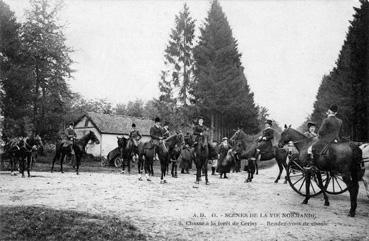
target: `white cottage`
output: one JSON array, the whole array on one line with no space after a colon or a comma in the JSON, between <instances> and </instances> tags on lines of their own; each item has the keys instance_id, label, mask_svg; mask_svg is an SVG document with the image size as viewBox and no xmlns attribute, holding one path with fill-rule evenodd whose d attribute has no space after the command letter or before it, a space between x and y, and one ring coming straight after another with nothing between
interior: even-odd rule
<instances>
[{"instance_id":1,"label":"white cottage","mask_svg":"<svg viewBox=\"0 0 369 241\"><path fill-rule=\"evenodd\" d=\"M115 115L101 114L92 112L88 112L88 113L79 118L75 123L75 131L77 134L77 138L80 138L85 135L90 131L93 131L96 135L100 142L98 145L94 144L88 144L86 148L87 153L96 156L102 156L106 157L110 151L117 147L117 137L128 136L130 131L132 123L135 123L137 128L140 132L142 136L142 141L146 141L150 140L149 129L155 123L151 120L127 116Z\"/></svg>"}]
</instances>

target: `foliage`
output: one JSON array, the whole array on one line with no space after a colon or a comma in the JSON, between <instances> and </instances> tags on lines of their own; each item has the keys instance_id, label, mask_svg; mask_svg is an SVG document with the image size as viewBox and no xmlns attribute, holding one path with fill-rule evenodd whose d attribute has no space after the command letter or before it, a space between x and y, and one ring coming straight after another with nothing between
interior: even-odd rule
<instances>
[{"instance_id":1,"label":"foliage","mask_svg":"<svg viewBox=\"0 0 369 241\"><path fill-rule=\"evenodd\" d=\"M37 240L147 240L146 236L141 233L138 229L127 221L123 221L115 217L96 215L73 211L66 211L40 207L25 206L4 207L0 207L0 221L1 225L0 234L3 240L26 240L30 241Z\"/></svg>"},{"instance_id":2,"label":"foliage","mask_svg":"<svg viewBox=\"0 0 369 241\"><path fill-rule=\"evenodd\" d=\"M194 89L195 103L200 113L204 113L210 118L212 123L218 119L221 119L221 123L226 123L231 129L241 125L248 133L254 133L258 132L257 109L254 102L253 95L248 85L240 59L241 55L238 50L238 46L237 42L234 38L227 19L218 1L214 0L212 4L204 25L200 30L201 34L198 45L194 48L195 70L195 78Z\"/></svg>"},{"instance_id":3,"label":"foliage","mask_svg":"<svg viewBox=\"0 0 369 241\"><path fill-rule=\"evenodd\" d=\"M360 8L355 8L354 18L350 26L335 66L329 74L324 76L320 85L312 114L311 119L320 125L322 119L326 117L325 113L331 104L337 104L339 107L338 117L343 118L343 136L349 136L356 140L369 140L369 44L369 2L366 0L360 0L361 4Z\"/></svg>"}]
</instances>

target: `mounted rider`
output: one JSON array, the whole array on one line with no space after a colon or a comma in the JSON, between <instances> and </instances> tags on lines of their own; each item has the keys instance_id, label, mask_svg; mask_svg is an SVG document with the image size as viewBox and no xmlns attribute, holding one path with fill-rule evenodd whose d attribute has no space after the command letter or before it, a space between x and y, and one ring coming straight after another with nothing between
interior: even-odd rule
<instances>
[{"instance_id":1,"label":"mounted rider","mask_svg":"<svg viewBox=\"0 0 369 241\"><path fill-rule=\"evenodd\" d=\"M199 117L198 120L198 124L194 126L193 130L193 134L195 137L195 141L194 146L196 146L199 142L203 136L205 131L209 130L208 129L203 123L204 121L203 117Z\"/></svg>"},{"instance_id":2,"label":"mounted rider","mask_svg":"<svg viewBox=\"0 0 369 241\"><path fill-rule=\"evenodd\" d=\"M165 139L169 137L170 136L169 129L169 122L165 121L162 129L162 133L163 139Z\"/></svg>"},{"instance_id":3,"label":"mounted rider","mask_svg":"<svg viewBox=\"0 0 369 241\"><path fill-rule=\"evenodd\" d=\"M163 139L163 129L160 124L161 121L159 117L156 117L154 121L155 121L155 125L150 128L150 134L151 138L150 142L153 146L155 154L156 157L160 143Z\"/></svg>"},{"instance_id":4,"label":"mounted rider","mask_svg":"<svg viewBox=\"0 0 369 241\"><path fill-rule=\"evenodd\" d=\"M74 123L72 122L70 122L64 132L65 136L65 138L62 143L63 143L64 146L69 147L72 155L74 154L73 145L75 140L77 136L76 132L74 130Z\"/></svg>"},{"instance_id":5,"label":"mounted rider","mask_svg":"<svg viewBox=\"0 0 369 241\"><path fill-rule=\"evenodd\" d=\"M309 138L317 137L319 135L316 132L316 124L312 122L308 122L307 126L308 130L303 134Z\"/></svg>"},{"instance_id":6,"label":"mounted rider","mask_svg":"<svg viewBox=\"0 0 369 241\"><path fill-rule=\"evenodd\" d=\"M138 146L138 142L141 140L142 136L139 131L136 127L136 124L134 123L132 123L132 130L129 135L129 138L131 138L134 144L135 148L139 147Z\"/></svg>"},{"instance_id":7,"label":"mounted rider","mask_svg":"<svg viewBox=\"0 0 369 241\"><path fill-rule=\"evenodd\" d=\"M262 133L262 137L261 135L258 139L257 152L263 154L268 154L273 152L273 146L272 141L274 138L274 130L270 127L272 127L272 120L266 120L265 124L265 128Z\"/></svg>"},{"instance_id":8,"label":"mounted rider","mask_svg":"<svg viewBox=\"0 0 369 241\"><path fill-rule=\"evenodd\" d=\"M341 140L340 135L340 134L342 127L342 120L336 117L337 111L338 113L338 109L337 105L331 105L327 112L327 118L324 119L318 131L318 140L313 143L311 147L310 149L309 147L308 153L313 156L313 159L316 159L317 157L325 154L328 147L331 143L336 143Z\"/></svg>"}]
</instances>

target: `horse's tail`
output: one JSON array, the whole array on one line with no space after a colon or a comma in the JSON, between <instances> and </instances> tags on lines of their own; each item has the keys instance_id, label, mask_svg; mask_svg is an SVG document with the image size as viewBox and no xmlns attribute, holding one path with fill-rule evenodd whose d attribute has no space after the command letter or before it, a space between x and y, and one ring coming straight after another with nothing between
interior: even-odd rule
<instances>
[{"instance_id":1,"label":"horse's tail","mask_svg":"<svg viewBox=\"0 0 369 241\"><path fill-rule=\"evenodd\" d=\"M62 144L58 143L54 146L56 146L54 160L56 160L60 158L61 150L61 148Z\"/></svg>"},{"instance_id":2,"label":"horse's tail","mask_svg":"<svg viewBox=\"0 0 369 241\"><path fill-rule=\"evenodd\" d=\"M363 177L365 169L362 168L363 164L362 153L362 151L360 147L354 143L350 143L350 146L352 150L352 156L351 175L353 181L357 181L361 179Z\"/></svg>"}]
</instances>

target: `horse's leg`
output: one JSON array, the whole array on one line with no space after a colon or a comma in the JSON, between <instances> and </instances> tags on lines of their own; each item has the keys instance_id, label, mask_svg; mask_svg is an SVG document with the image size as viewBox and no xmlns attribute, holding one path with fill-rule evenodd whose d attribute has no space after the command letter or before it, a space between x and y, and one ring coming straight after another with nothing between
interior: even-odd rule
<instances>
[{"instance_id":1,"label":"horse's leg","mask_svg":"<svg viewBox=\"0 0 369 241\"><path fill-rule=\"evenodd\" d=\"M256 161L255 159L255 163L256 175L258 175L258 163L259 163L261 158L261 154L259 153L257 156Z\"/></svg>"},{"instance_id":2,"label":"horse's leg","mask_svg":"<svg viewBox=\"0 0 369 241\"><path fill-rule=\"evenodd\" d=\"M75 154L75 158L76 164L75 162L76 166L76 174L79 175L79 170L81 159L81 155L80 155L76 153Z\"/></svg>"},{"instance_id":3,"label":"horse's leg","mask_svg":"<svg viewBox=\"0 0 369 241\"><path fill-rule=\"evenodd\" d=\"M27 173L28 177L31 177L30 172L31 163L32 159L32 154L31 152L28 156L27 154Z\"/></svg>"},{"instance_id":4,"label":"horse's leg","mask_svg":"<svg viewBox=\"0 0 369 241\"><path fill-rule=\"evenodd\" d=\"M305 184L306 194L305 198L302 203L303 204L308 204L308 202L310 198L310 191L311 175L312 175L311 170L307 170L306 173Z\"/></svg>"},{"instance_id":5,"label":"horse's leg","mask_svg":"<svg viewBox=\"0 0 369 241\"><path fill-rule=\"evenodd\" d=\"M285 179L284 184L287 184L288 180L287 171L287 164L286 159L287 161L287 155L282 162L283 168L284 166L285 174Z\"/></svg>"},{"instance_id":6,"label":"horse's leg","mask_svg":"<svg viewBox=\"0 0 369 241\"><path fill-rule=\"evenodd\" d=\"M196 172L197 170L196 175L196 182L194 183L199 184L200 179L201 175L201 170L202 172L201 168L202 167L196 164Z\"/></svg>"},{"instance_id":7,"label":"horse's leg","mask_svg":"<svg viewBox=\"0 0 369 241\"><path fill-rule=\"evenodd\" d=\"M283 167L279 160L276 158L277 164L278 164L279 172L279 173L275 181L273 182L278 183L279 180L281 176L283 169Z\"/></svg>"},{"instance_id":8,"label":"horse's leg","mask_svg":"<svg viewBox=\"0 0 369 241\"><path fill-rule=\"evenodd\" d=\"M326 193L326 192L322 179L321 173L319 171L315 174L317 175L318 183L323 193L324 199L325 200L324 204L325 206L329 206L329 202L328 197Z\"/></svg>"},{"instance_id":9,"label":"horse's leg","mask_svg":"<svg viewBox=\"0 0 369 241\"><path fill-rule=\"evenodd\" d=\"M61 170L60 168L61 173L64 173L63 168L63 162L65 157L65 153L62 153L61 155L60 164Z\"/></svg>"},{"instance_id":10,"label":"horse's leg","mask_svg":"<svg viewBox=\"0 0 369 241\"><path fill-rule=\"evenodd\" d=\"M344 173L343 177L343 180L347 186L350 194L350 199L351 207L348 216L353 217L355 216L355 213L357 205L357 201L358 187L359 189L358 182L356 176L356 174L353 175L353 173L351 174L353 178L352 177L352 181L349 173Z\"/></svg>"},{"instance_id":11,"label":"horse's leg","mask_svg":"<svg viewBox=\"0 0 369 241\"><path fill-rule=\"evenodd\" d=\"M209 185L208 176L208 160L206 160L204 164L205 179L206 183L204 184Z\"/></svg>"},{"instance_id":12,"label":"horse's leg","mask_svg":"<svg viewBox=\"0 0 369 241\"><path fill-rule=\"evenodd\" d=\"M22 155L20 159L20 173L22 174L22 178L23 178L25 177L24 172L25 168L26 156L24 156Z\"/></svg>"}]
</instances>

